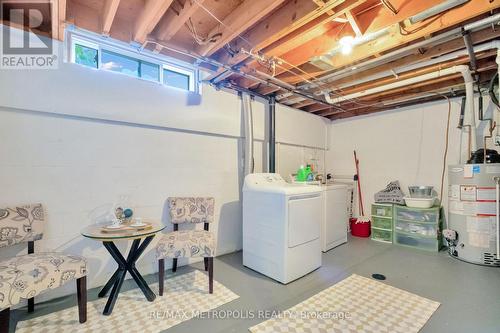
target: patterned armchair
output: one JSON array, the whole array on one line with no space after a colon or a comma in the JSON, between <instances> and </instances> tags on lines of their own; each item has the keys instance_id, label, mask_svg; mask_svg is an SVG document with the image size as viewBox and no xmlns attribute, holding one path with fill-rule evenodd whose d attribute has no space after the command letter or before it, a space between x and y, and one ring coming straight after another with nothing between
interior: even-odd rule
<instances>
[{"instance_id":1,"label":"patterned armchair","mask_svg":"<svg viewBox=\"0 0 500 333\"><path fill-rule=\"evenodd\" d=\"M19 256L4 260L0 260L0 333L9 332L10 307L17 304L23 299L28 299L28 312L34 312L34 297L46 290L57 288L70 281L76 279L77 285L79 316L80 323L86 322L86 260L82 257L53 252L39 253L34 254L34 241L42 239L45 220L45 214L41 203L21 206L0 208L0 248L28 242L28 254Z\"/></svg>"},{"instance_id":2,"label":"patterned armchair","mask_svg":"<svg viewBox=\"0 0 500 333\"><path fill-rule=\"evenodd\" d=\"M159 295L163 296L165 267L164 262L165 258L173 258L172 272L177 271L177 258L185 258L204 257L205 271L208 271L209 279L209 293L213 293L213 258L215 254L216 241L213 233L209 232L209 224L213 222L214 214L214 198L190 197L172 197L168 199L168 203L171 222L174 226L174 231L169 233L163 234L156 248L156 252L159 264ZM204 223L204 230L178 230L178 225L188 223Z\"/></svg>"}]
</instances>

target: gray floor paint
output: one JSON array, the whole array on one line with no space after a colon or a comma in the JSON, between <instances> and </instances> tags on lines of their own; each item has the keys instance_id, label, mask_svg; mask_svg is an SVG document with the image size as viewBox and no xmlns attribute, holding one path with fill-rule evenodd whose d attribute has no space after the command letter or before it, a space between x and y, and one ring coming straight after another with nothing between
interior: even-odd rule
<instances>
[{"instance_id":1,"label":"gray floor paint","mask_svg":"<svg viewBox=\"0 0 500 333\"><path fill-rule=\"evenodd\" d=\"M446 253L429 253L376 242L366 239L350 238L348 243L323 254L323 264L321 268L302 278L287 285L283 285L242 266L242 252L217 257L215 261L215 279L238 294L240 298L217 309L220 310L284 310L300 302L343 279L353 273L368 277L373 273L383 273L387 278L385 283L440 302L440 306L421 332L500 332L500 269L467 264L448 257ZM167 330L168 333L219 332L247 332L248 328L264 320L262 319L192 319ZM29 315L23 310L14 310L11 326L17 321L75 305L76 301L75 297L66 297L37 305L35 314ZM182 274L196 268L201 270L201 265L197 264L192 267L180 267L176 274ZM89 300L95 299L98 289L89 290ZM156 282L156 275L146 276L148 282ZM127 280L125 288L134 288L133 281ZM166 275L171 277L171 271Z\"/></svg>"}]
</instances>

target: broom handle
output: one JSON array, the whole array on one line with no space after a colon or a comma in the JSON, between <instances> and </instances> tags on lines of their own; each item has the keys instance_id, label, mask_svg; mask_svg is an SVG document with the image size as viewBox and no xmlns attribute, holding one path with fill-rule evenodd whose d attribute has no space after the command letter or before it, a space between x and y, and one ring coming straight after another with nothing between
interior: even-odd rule
<instances>
[{"instance_id":1,"label":"broom handle","mask_svg":"<svg viewBox=\"0 0 500 333\"><path fill-rule=\"evenodd\" d=\"M364 209L362 197L361 188L360 178L359 171L359 161L357 158L356 151L354 151L354 156L356 168L357 179L358 187L359 201L361 213L361 216L364 216Z\"/></svg>"}]
</instances>

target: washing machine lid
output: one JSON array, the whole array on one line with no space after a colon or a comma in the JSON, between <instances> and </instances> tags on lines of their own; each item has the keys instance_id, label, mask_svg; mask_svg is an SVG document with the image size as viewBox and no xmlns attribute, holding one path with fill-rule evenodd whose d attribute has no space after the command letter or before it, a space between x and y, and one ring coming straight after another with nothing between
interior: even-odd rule
<instances>
[{"instance_id":1,"label":"washing machine lid","mask_svg":"<svg viewBox=\"0 0 500 333\"><path fill-rule=\"evenodd\" d=\"M246 175L243 190L244 192L255 191L273 193L279 193L287 195L296 195L314 193L320 193L322 189L320 186L296 184L287 183L279 174L273 173L256 173Z\"/></svg>"}]
</instances>

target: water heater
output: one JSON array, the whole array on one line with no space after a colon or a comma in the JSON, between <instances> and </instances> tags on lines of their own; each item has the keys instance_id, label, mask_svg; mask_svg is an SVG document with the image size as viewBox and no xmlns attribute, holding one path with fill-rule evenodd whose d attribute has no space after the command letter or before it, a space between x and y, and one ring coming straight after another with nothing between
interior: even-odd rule
<instances>
[{"instance_id":1,"label":"water heater","mask_svg":"<svg viewBox=\"0 0 500 333\"><path fill-rule=\"evenodd\" d=\"M462 260L473 263L490 266L500 266L499 246L498 205L498 181L500 177L500 164L467 164L463 165L449 165L448 220L448 228L456 231L457 239L449 244L451 254Z\"/></svg>"}]
</instances>

